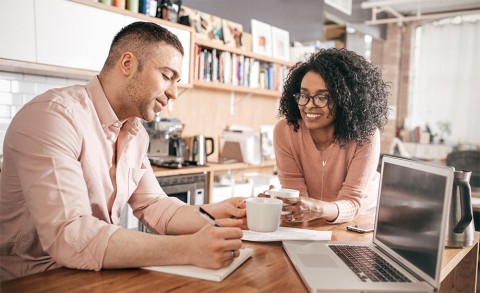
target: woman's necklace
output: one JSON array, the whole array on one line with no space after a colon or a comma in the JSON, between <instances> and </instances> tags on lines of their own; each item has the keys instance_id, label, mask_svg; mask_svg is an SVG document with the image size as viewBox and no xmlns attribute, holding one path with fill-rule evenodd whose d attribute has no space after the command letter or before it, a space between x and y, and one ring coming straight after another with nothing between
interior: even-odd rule
<instances>
[{"instance_id":1,"label":"woman's necklace","mask_svg":"<svg viewBox=\"0 0 480 293\"><path fill-rule=\"evenodd\" d=\"M322 163L324 168L327 162L327 160L323 160L323 152L330 146L332 142L331 142L323 149L319 146L315 140L313 140L315 146L318 151L320 151Z\"/></svg>"},{"instance_id":2,"label":"woman's necklace","mask_svg":"<svg viewBox=\"0 0 480 293\"><path fill-rule=\"evenodd\" d=\"M323 200L324 186L325 167L327 162L327 161L323 159L323 151L320 150L321 159L322 163L322 171L321 192L320 200ZM318 147L317 148L318 150Z\"/></svg>"},{"instance_id":3,"label":"woman's necklace","mask_svg":"<svg viewBox=\"0 0 480 293\"><path fill-rule=\"evenodd\" d=\"M320 155L322 163L322 168L321 185L321 189L320 200L323 200L324 187L325 179L325 167L327 163L327 159L325 158L324 160L324 153L329 147L333 142L333 140L331 140L326 144L321 145L317 143L313 137L312 138L312 139L316 148L320 153Z\"/></svg>"}]
</instances>

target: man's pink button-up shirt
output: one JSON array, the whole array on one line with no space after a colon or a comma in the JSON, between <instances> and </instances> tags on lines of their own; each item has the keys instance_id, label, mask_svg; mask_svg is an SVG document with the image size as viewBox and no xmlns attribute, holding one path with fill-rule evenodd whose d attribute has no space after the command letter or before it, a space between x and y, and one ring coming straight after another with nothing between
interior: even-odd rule
<instances>
[{"instance_id":1,"label":"man's pink button-up shirt","mask_svg":"<svg viewBox=\"0 0 480 293\"><path fill-rule=\"evenodd\" d=\"M4 143L4 162L1 174L0 213L0 279L9 279L61 266L100 271L109 238L119 227L121 211L128 202L136 215L145 225L161 234L165 234L169 219L183 203L177 199L167 197L158 184L146 155L148 146L148 135L138 118L132 118L120 123L104 93L98 78L94 78L85 86L78 85L61 89L52 89L37 97L22 108L15 116L7 132Z\"/></svg>"}]
</instances>

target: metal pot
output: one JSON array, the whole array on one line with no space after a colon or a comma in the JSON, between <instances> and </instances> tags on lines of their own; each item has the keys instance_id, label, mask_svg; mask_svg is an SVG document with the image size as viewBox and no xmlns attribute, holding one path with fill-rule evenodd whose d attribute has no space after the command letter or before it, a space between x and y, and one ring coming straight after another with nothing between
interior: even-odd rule
<instances>
[{"instance_id":1,"label":"metal pot","mask_svg":"<svg viewBox=\"0 0 480 293\"><path fill-rule=\"evenodd\" d=\"M474 228L473 215L471 201L471 188L469 182L472 171L455 171L454 178L454 183L450 208L450 215L447 227L446 244L447 247L459 247L470 246L474 244Z\"/></svg>"},{"instance_id":2,"label":"metal pot","mask_svg":"<svg viewBox=\"0 0 480 293\"><path fill-rule=\"evenodd\" d=\"M206 137L203 135L197 135L186 139L188 151L188 161L200 166L206 165L207 156L211 155L214 151L214 141L212 137ZM210 149L211 150L207 151L207 142L210 142Z\"/></svg>"}]
</instances>

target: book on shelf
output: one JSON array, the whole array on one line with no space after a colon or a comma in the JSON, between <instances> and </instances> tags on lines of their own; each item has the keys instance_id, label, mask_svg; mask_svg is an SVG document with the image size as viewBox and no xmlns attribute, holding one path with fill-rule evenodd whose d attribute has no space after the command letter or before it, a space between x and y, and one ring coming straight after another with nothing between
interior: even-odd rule
<instances>
[{"instance_id":1,"label":"book on shelf","mask_svg":"<svg viewBox=\"0 0 480 293\"><path fill-rule=\"evenodd\" d=\"M212 68L211 73L212 71L212 76L211 80L214 82L218 82L218 58L216 49L213 49L212 52Z\"/></svg>"},{"instance_id":2,"label":"book on shelf","mask_svg":"<svg viewBox=\"0 0 480 293\"><path fill-rule=\"evenodd\" d=\"M199 80L200 79L199 74L200 60L199 55L201 51L200 47L197 45L195 45L194 48L194 60L195 64L194 69L194 76L195 80Z\"/></svg>"},{"instance_id":3,"label":"book on shelf","mask_svg":"<svg viewBox=\"0 0 480 293\"><path fill-rule=\"evenodd\" d=\"M222 84L254 88L258 88L277 91L281 90L284 80L288 73L288 67L284 65L258 60L254 58L231 52L225 51L221 51L215 48L200 47L195 46L195 79L210 82L217 82Z\"/></svg>"}]
</instances>

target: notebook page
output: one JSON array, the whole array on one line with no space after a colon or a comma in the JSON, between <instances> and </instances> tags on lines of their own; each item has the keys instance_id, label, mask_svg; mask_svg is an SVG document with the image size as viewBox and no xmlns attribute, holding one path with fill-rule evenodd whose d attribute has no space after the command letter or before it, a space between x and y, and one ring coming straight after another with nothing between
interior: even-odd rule
<instances>
[{"instance_id":1,"label":"notebook page","mask_svg":"<svg viewBox=\"0 0 480 293\"><path fill-rule=\"evenodd\" d=\"M252 248L244 248L240 250L240 256L236 258L230 265L224 268L216 270L212 269L209 269L191 265L180 265L158 266L142 267L142 269L154 270L155 271L173 274L207 280L218 282L220 282L233 272L237 268L254 253Z\"/></svg>"}]
</instances>

